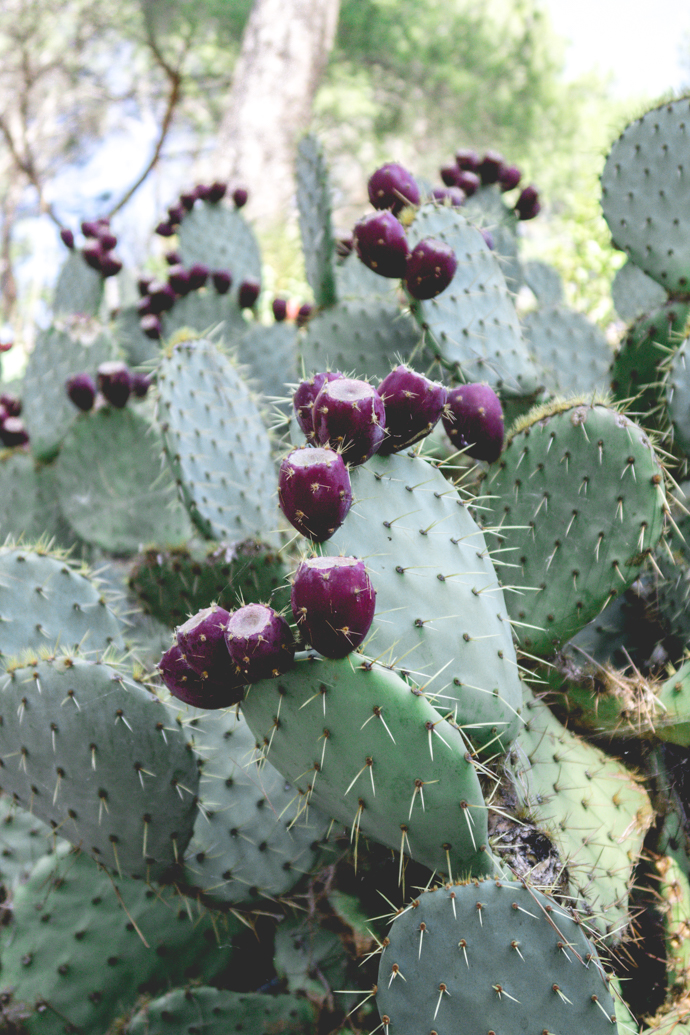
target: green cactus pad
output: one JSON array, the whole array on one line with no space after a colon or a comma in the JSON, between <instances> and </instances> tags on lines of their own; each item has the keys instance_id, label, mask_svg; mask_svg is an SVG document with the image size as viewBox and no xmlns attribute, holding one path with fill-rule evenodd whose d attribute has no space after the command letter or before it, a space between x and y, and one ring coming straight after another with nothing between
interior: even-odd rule
<instances>
[{"instance_id":1,"label":"green cactus pad","mask_svg":"<svg viewBox=\"0 0 690 1035\"><path fill-rule=\"evenodd\" d=\"M686 338L673 354L668 369L665 382L665 391L668 415L673 427L673 439L687 457L690 451L690 339Z\"/></svg>"},{"instance_id":2,"label":"green cactus pad","mask_svg":"<svg viewBox=\"0 0 690 1035\"><path fill-rule=\"evenodd\" d=\"M248 325L243 323L243 332L239 331L229 342L239 361L245 368L247 376L256 388L265 398L286 396L291 392L288 386L298 380L297 357L298 353L297 336L297 329L294 323L279 322L268 326L257 323Z\"/></svg>"},{"instance_id":3,"label":"green cactus pad","mask_svg":"<svg viewBox=\"0 0 690 1035\"><path fill-rule=\"evenodd\" d=\"M442 1035L474 1035L481 1032L547 1032L562 1035L616 1035L615 1007L596 948L564 907L524 883L500 881L485 881L462 885L450 885L420 894L393 922L379 968L376 1002L385 1027L410 1035L428 1035L432 1030Z\"/></svg>"},{"instance_id":4,"label":"green cactus pad","mask_svg":"<svg viewBox=\"0 0 690 1035\"><path fill-rule=\"evenodd\" d=\"M209 287L203 290L194 291L176 301L171 310L162 314L161 321L163 335L166 340L185 329L204 334L218 327L225 341L236 335L245 333L248 326L237 303L234 293L218 294L213 288Z\"/></svg>"},{"instance_id":5,"label":"green cactus pad","mask_svg":"<svg viewBox=\"0 0 690 1035\"><path fill-rule=\"evenodd\" d=\"M654 724L656 734L661 740L690 748L690 662L685 662L670 678L664 681L658 690L657 697L659 713Z\"/></svg>"},{"instance_id":6,"label":"green cactus pad","mask_svg":"<svg viewBox=\"0 0 690 1035\"><path fill-rule=\"evenodd\" d=\"M473 743L494 753L500 745L505 749L515 735L519 720L521 692L510 624L507 620L506 606L484 538L454 487L445 479L440 468L417 456L398 453L386 458L376 456L351 473L354 503L341 529L321 548L325 554L363 557L377 595L375 616L366 646L368 654L409 673L431 699L440 713L451 713Z\"/></svg>"},{"instance_id":7,"label":"green cactus pad","mask_svg":"<svg viewBox=\"0 0 690 1035\"><path fill-rule=\"evenodd\" d=\"M373 377L384 379L399 362L407 362L421 343L419 330L409 316L401 312L397 302L368 297L363 299L347 300L316 314L309 322L300 346L302 364L306 374L331 369L353 374L356 378Z\"/></svg>"},{"instance_id":8,"label":"green cactus pad","mask_svg":"<svg viewBox=\"0 0 690 1035\"><path fill-rule=\"evenodd\" d=\"M523 279L527 286L533 293L540 307L561 305L564 299L564 291L562 278L556 269L549 264L539 260L531 260L523 263Z\"/></svg>"},{"instance_id":9,"label":"green cactus pad","mask_svg":"<svg viewBox=\"0 0 690 1035\"><path fill-rule=\"evenodd\" d=\"M60 271L55 289L52 308L55 315L80 314L86 316L97 316L102 301L104 281L102 276L95 270L88 266L80 251L72 249Z\"/></svg>"},{"instance_id":10,"label":"green cactus pad","mask_svg":"<svg viewBox=\"0 0 690 1035\"><path fill-rule=\"evenodd\" d=\"M83 652L103 652L110 646L123 648L121 626L100 586L87 569L65 559L63 554L51 552L46 546L7 545L0 547L0 658L19 654L25 649L54 649L58 643L69 650L80 645Z\"/></svg>"},{"instance_id":11,"label":"green cactus pad","mask_svg":"<svg viewBox=\"0 0 690 1035\"><path fill-rule=\"evenodd\" d=\"M0 796L0 880L6 891L11 893L14 888L28 879L36 863L45 856L53 854L56 847L65 843L50 827L35 816L18 807L10 796Z\"/></svg>"},{"instance_id":12,"label":"green cactus pad","mask_svg":"<svg viewBox=\"0 0 690 1035\"><path fill-rule=\"evenodd\" d=\"M685 990L690 976L690 935L687 919L690 914L690 886L686 872L672 856L660 856L653 861L659 878L658 890L661 902L660 909L662 913L666 951L669 988L679 992Z\"/></svg>"},{"instance_id":13,"label":"green cactus pad","mask_svg":"<svg viewBox=\"0 0 690 1035\"><path fill-rule=\"evenodd\" d=\"M529 652L545 656L554 652L635 580L643 561L661 534L665 504L662 470L644 431L622 414L603 405L574 400L538 409L518 424L501 457L489 473L483 487L490 497L480 519L485 525L502 526L506 530L488 534L488 542L510 550L509 558L521 567L509 569L514 590L505 596L511 618L516 622L520 641Z\"/></svg>"},{"instance_id":14,"label":"green cactus pad","mask_svg":"<svg viewBox=\"0 0 690 1035\"><path fill-rule=\"evenodd\" d=\"M256 754L256 739L246 723L233 713L204 713L197 710L191 719L181 716L187 736L191 737L203 766L199 791L201 807L185 857L184 883L207 902L216 905L252 901L258 897L273 898L286 894L316 863L318 842L326 836L331 820L315 808L306 808L302 797L269 762L261 766L253 761Z\"/></svg>"},{"instance_id":15,"label":"green cactus pad","mask_svg":"<svg viewBox=\"0 0 690 1035\"><path fill-rule=\"evenodd\" d=\"M455 371L462 381L486 381L500 394L508 396L531 396L540 385L538 372L531 359L521 335L518 319L499 261L488 248L480 232L456 210L448 207L426 205L419 210L408 232L411 249L425 237L438 238L453 249L458 261L456 273L450 285L434 299L414 303L412 309L420 324L427 333L429 344L445 366Z\"/></svg>"},{"instance_id":16,"label":"green cactus pad","mask_svg":"<svg viewBox=\"0 0 690 1035\"><path fill-rule=\"evenodd\" d=\"M569 396L598 391L605 391L608 386L608 372L612 357L604 333L582 313L558 305L545 307L528 314L522 322L523 333L527 346L540 369L542 383L550 393Z\"/></svg>"},{"instance_id":17,"label":"green cactus pad","mask_svg":"<svg viewBox=\"0 0 690 1035\"><path fill-rule=\"evenodd\" d=\"M313 136L305 135L298 145L296 168L296 193L300 228L307 278L318 306L329 306L337 301L334 267L335 250L331 222L331 200L327 166L320 142Z\"/></svg>"},{"instance_id":18,"label":"green cactus pad","mask_svg":"<svg viewBox=\"0 0 690 1035\"><path fill-rule=\"evenodd\" d=\"M527 788L527 804L532 817L556 842L567 870L574 905L609 942L619 942L629 922L628 900L633 870L640 856L645 836L654 818L654 813L645 789L624 766L564 728L545 705L526 690L525 707L526 724L519 734L514 753L517 783Z\"/></svg>"},{"instance_id":19,"label":"green cactus pad","mask_svg":"<svg viewBox=\"0 0 690 1035\"><path fill-rule=\"evenodd\" d=\"M627 126L609 152L602 175L602 208L615 245L625 251L635 264L670 293L687 294L690 287L690 244L685 230L686 208L690 170L690 134L687 129L690 112L690 101L686 98L653 109Z\"/></svg>"},{"instance_id":20,"label":"green cactus pad","mask_svg":"<svg viewBox=\"0 0 690 1035\"><path fill-rule=\"evenodd\" d=\"M311 1035L316 1031L314 1009L309 1000L286 994L274 995L225 991L214 988L195 987L173 991L149 1003L134 1016L127 1027L127 1035L182 1035L203 1031L204 1035L228 1035L236 1030L250 1033L284 1033L288 1035Z\"/></svg>"},{"instance_id":21,"label":"green cactus pad","mask_svg":"<svg viewBox=\"0 0 690 1035\"><path fill-rule=\"evenodd\" d=\"M271 456L271 443L256 402L233 362L209 341L199 339L182 342L171 349L162 361L158 375L158 419L162 429L167 456L190 515L203 534L218 541L232 542L257 537L271 545L278 544L278 515L276 493L276 474Z\"/></svg>"},{"instance_id":22,"label":"green cactus pad","mask_svg":"<svg viewBox=\"0 0 690 1035\"><path fill-rule=\"evenodd\" d=\"M129 577L129 586L136 594L144 610L169 627L181 624L189 614L193 614L215 602L230 611L245 603L268 603L277 611L289 605L289 588L286 581L287 569L280 556L258 541L251 540L224 546L213 545L182 547L169 551L152 548L137 557Z\"/></svg>"},{"instance_id":23,"label":"green cactus pad","mask_svg":"<svg viewBox=\"0 0 690 1035\"><path fill-rule=\"evenodd\" d=\"M66 435L56 465L56 477L60 507L74 529L83 540L114 553L134 553L144 545L155 542L171 546L184 542L191 535L191 524L184 508L178 500L174 481L167 467L161 468L162 443L156 428L143 416L130 407L122 409L104 407L98 411L80 416Z\"/></svg>"},{"instance_id":24,"label":"green cactus pad","mask_svg":"<svg viewBox=\"0 0 690 1035\"><path fill-rule=\"evenodd\" d=\"M663 403L664 397L661 367L670 352L678 347L683 338L686 322L690 313L690 306L684 303L668 302L650 314L642 317L632 326L623 340L611 364L610 383L614 398L621 401L633 400L631 408L635 413L645 413L645 421L649 424L652 412L657 414Z\"/></svg>"},{"instance_id":25,"label":"green cactus pad","mask_svg":"<svg viewBox=\"0 0 690 1035\"><path fill-rule=\"evenodd\" d=\"M349 826L355 846L360 834L401 852L432 869L457 875L492 873L493 861L487 847L487 814L474 765L461 732L454 724L442 718L423 696L393 671L353 655L337 661L307 657L298 659L293 669L279 678L252 684L242 705L243 713L263 750L263 756L317 808Z\"/></svg>"},{"instance_id":26,"label":"green cactus pad","mask_svg":"<svg viewBox=\"0 0 690 1035\"><path fill-rule=\"evenodd\" d=\"M662 306L666 300L666 291L654 280L648 276L633 261L629 260L615 274L611 287L612 298L616 312L621 319L629 323Z\"/></svg>"},{"instance_id":27,"label":"green cactus pad","mask_svg":"<svg viewBox=\"0 0 690 1035\"><path fill-rule=\"evenodd\" d=\"M330 990L341 987L345 979L347 959L342 942L337 934L322 927L316 927L308 920L286 920L277 928L274 946L274 964L276 972L291 993L307 995L314 1001L323 1000Z\"/></svg>"},{"instance_id":28,"label":"green cactus pad","mask_svg":"<svg viewBox=\"0 0 690 1035\"><path fill-rule=\"evenodd\" d=\"M49 461L56 456L62 439L79 412L67 395L65 384L68 378L79 372L86 372L94 376L99 365L115 358L114 342L97 325L76 319L67 324L53 327L38 334L34 349L30 354L23 383L23 419L29 434L32 454L39 460Z\"/></svg>"},{"instance_id":29,"label":"green cactus pad","mask_svg":"<svg viewBox=\"0 0 690 1035\"><path fill-rule=\"evenodd\" d=\"M170 717L160 700L107 664L90 662L74 655L11 666L0 684L0 726L1 786L24 808L61 831L61 835L117 872L156 880L181 856L192 834L198 778L196 764L181 732L171 728Z\"/></svg>"},{"instance_id":30,"label":"green cactus pad","mask_svg":"<svg viewBox=\"0 0 690 1035\"><path fill-rule=\"evenodd\" d=\"M184 266L188 268L196 263L203 263L212 270L226 270L232 273L233 286L230 294L224 297L235 297L241 282L249 278L261 279L261 257L258 243L253 232L240 212L218 203L197 203L191 212L185 215L178 230L178 248Z\"/></svg>"},{"instance_id":31,"label":"green cactus pad","mask_svg":"<svg viewBox=\"0 0 690 1035\"><path fill-rule=\"evenodd\" d=\"M28 883L16 890L13 905L15 926L12 939L3 940L1 987L10 991L11 1009L26 1008L25 1030L31 1035L63 1035L67 1029L88 1035L102 1035L116 1018L134 1009L142 990L153 995L185 980L210 981L236 956L232 943L241 924L232 918L220 922L216 936L210 916L199 917L176 891L154 888L143 881L111 877L86 854L68 853L61 849L54 858L38 863Z\"/></svg>"},{"instance_id":32,"label":"green cactus pad","mask_svg":"<svg viewBox=\"0 0 690 1035\"><path fill-rule=\"evenodd\" d=\"M33 459L23 450L14 449L0 451L0 537L25 535L29 538L38 537L43 530L36 527L38 503L38 480Z\"/></svg>"},{"instance_id":33,"label":"green cactus pad","mask_svg":"<svg viewBox=\"0 0 690 1035\"><path fill-rule=\"evenodd\" d=\"M517 235L518 221L516 213L503 202L501 193L496 185L482 187L469 197L463 207L463 214L475 226L486 229L491 233L494 243L493 253L497 258L509 289L513 294L517 294L523 281L523 270L518 258L518 246Z\"/></svg>"},{"instance_id":34,"label":"green cactus pad","mask_svg":"<svg viewBox=\"0 0 690 1035\"><path fill-rule=\"evenodd\" d=\"M390 302L395 301L398 282L382 276L367 268L354 251L337 264L335 268L338 299L343 300L349 298L361 299L366 296L387 297Z\"/></svg>"}]
</instances>

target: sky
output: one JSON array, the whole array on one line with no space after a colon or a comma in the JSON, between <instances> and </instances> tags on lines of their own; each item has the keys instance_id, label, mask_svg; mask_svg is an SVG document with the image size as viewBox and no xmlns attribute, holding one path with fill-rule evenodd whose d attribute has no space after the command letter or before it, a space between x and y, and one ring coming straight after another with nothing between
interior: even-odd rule
<instances>
[{"instance_id":1,"label":"sky","mask_svg":"<svg viewBox=\"0 0 690 1035\"><path fill-rule=\"evenodd\" d=\"M570 42L567 54L567 77L575 77L594 68L605 74L612 73L615 94L620 98L648 95L657 96L670 89L681 89L690 85L690 3L683 0L599 0L541 0L543 7L549 12L555 30ZM682 68L682 52L684 44L688 69Z\"/></svg>"}]
</instances>

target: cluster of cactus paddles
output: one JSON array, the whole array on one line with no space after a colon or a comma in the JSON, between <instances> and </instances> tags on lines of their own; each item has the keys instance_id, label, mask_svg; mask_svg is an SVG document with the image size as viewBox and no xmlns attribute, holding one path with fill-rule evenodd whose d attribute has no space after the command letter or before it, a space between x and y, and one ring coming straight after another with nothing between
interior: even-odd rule
<instances>
[{"instance_id":1,"label":"cluster of cactus paddles","mask_svg":"<svg viewBox=\"0 0 690 1035\"><path fill-rule=\"evenodd\" d=\"M625 333L614 350L597 327L565 305L557 271L521 256L520 224L537 213L536 191L506 203L520 177L496 155L459 155L441 175L451 198L392 163L372 175L373 209L343 242L332 228L329 176L319 142L305 136L296 162L300 227L313 306L245 304L241 284L262 281L260 248L236 197L228 204L222 186L183 194L163 222L175 297L158 314L160 338L142 327L141 299L152 296L148 272L120 271L120 310L108 311L101 271L72 247L57 282L51 327L38 333L22 382L1 389L20 398L28 440L0 451L0 871L4 909L0 935L0 1030L29 1035L147 1035L229 1031L406 1035L680 1034L690 1027L690 660L690 494L684 489L690 443L689 252L685 231L688 99L647 112L614 142L602 175L602 205L615 245L629 255L611 290ZM121 401L140 374L148 387L136 408ZM108 255L109 232L101 222L93 241ZM208 277L233 270L225 291ZM194 268L207 286L185 290Z\"/></svg>"}]
</instances>

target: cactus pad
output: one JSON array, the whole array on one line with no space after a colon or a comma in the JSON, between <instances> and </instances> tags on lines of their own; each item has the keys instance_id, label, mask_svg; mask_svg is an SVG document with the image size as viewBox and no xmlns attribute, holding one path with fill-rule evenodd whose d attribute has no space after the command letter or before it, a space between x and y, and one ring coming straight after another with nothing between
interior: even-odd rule
<instances>
[{"instance_id":1,"label":"cactus pad","mask_svg":"<svg viewBox=\"0 0 690 1035\"><path fill-rule=\"evenodd\" d=\"M312 289L317 306L330 306L336 301L336 292L334 268L335 249L331 224L331 201L327 167L321 145L315 137L306 134L298 144L296 169L297 199L300 230L305 260L307 279Z\"/></svg>"},{"instance_id":2,"label":"cactus pad","mask_svg":"<svg viewBox=\"0 0 690 1035\"><path fill-rule=\"evenodd\" d=\"M137 1013L127 1027L127 1035L182 1035L203 1030L204 1035L226 1035L233 1031L262 1032L279 1032L285 1035L311 1035L315 1030L314 1008L308 999L282 994L277 996L258 993L245 994L208 987L196 987L173 991L149 1003Z\"/></svg>"},{"instance_id":3,"label":"cactus pad","mask_svg":"<svg viewBox=\"0 0 690 1035\"><path fill-rule=\"evenodd\" d=\"M53 300L53 313L57 315L80 314L86 316L97 316L103 295L104 280L102 276L88 265L79 251L73 249L68 256L59 273Z\"/></svg>"},{"instance_id":4,"label":"cactus pad","mask_svg":"<svg viewBox=\"0 0 690 1035\"><path fill-rule=\"evenodd\" d=\"M214 270L229 270L233 275L232 298L242 281L252 278L261 279L261 258L256 237L240 212L220 204L205 203L196 205L192 211L184 217L178 231L179 249L183 265L188 268L197 263L202 263Z\"/></svg>"},{"instance_id":5,"label":"cactus pad","mask_svg":"<svg viewBox=\"0 0 690 1035\"><path fill-rule=\"evenodd\" d=\"M611 351L601 330L583 314L562 306L547 306L527 315L522 322L523 335L534 360L540 365L541 381L549 392L567 396L606 390L608 382L608 371L611 359Z\"/></svg>"}]
</instances>

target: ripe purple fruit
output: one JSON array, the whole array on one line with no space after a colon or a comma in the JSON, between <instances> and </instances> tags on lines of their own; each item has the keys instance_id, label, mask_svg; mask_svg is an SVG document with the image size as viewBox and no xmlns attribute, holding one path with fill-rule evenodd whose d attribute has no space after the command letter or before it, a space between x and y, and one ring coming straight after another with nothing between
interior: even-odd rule
<instances>
[{"instance_id":1,"label":"ripe purple fruit","mask_svg":"<svg viewBox=\"0 0 690 1035\"><path fill-rule=\"evenodd\" d=\"M232 275L230 271L224 270L217 270L212 273L212 282L217 293L222 295L227 294L232 284Z\"/></svg>"},{"instance_id":2,"label":"ripe purple fruit","mask_svg":"<svg viewBox=\"0 0 690 1035\"><path fill-rule=\"evenodd\" d=\"M354 557L324 557L305 560L300 563L295 574L291 594L291 604L294 617L301 634L314 649L328 658L342 658L356 649L364 640L371 626L375 611L375 592L362 560Z\"/></svg>"},{"instance_id":3,"label":"ripe purple fruit","mask_svg":"<svg viewBox=\"0 0 690 1035\"><path fill-rule=\"evenodd\" d=\"M190 706L212 710L229 707L241 701L244 695L244 684L239 684L234 676L230 679L219 680L199 675L188 665L177 643L164 653L158 666L162 680L172 695Z\"/></svg>"},{"instance_id":4,"label":"ripe purple fruit","mask_svg":"<svg viewBox=\"0 0 690 1035\"><path fill-rule=\"evenodd\" d=\"M472 149L463 148L458 150L455 156L457 167L461 170L465 170L476 174L480 161L478 153Z\"/></svg>"},{"instance_id":5,"label":"ripe purple fruit","mask_svg":"<svg viewBox=\"0 0 690 1035\"><path fill-rule=\"evenodd\" d=\"M155 231L156 234L163 237L170 237L175 235L175 227L168 221L163 221L156 226Z\"/></svg>"},{"instance_id":6,"label":"ripe purple fruit","mask_svg":"<svg viewBox=\"0 0 690 1035\"><path fill-rule=\"evenodd\" d=\"M293 396L293 405L296 419L302 431L309 440L313 440L314 436L313 410L314 402L325 382L345 377L341 372L328 371L316 373L309 378L304 380L300 383Z\"/></svg>"},{"instance_id":7,"label":"ripe purple fruit","mask_svg":"<svg viewBox=\"0 0 690 1035\"><path fill-rule=\"evenodd\" d=\"M186 213L186 211L182 205L179 204L168 207L168 213L169 223L173 226L178 226L182 221Z\"/></svg>"},{"instance_id":8,"label":"ripe purple fruit","mask_svg":"<svg viewBox=\"0 0 690 1035\"><path fill-rule=\"evenodd\" d=\"M243 207L247 204L249 193L245 187L238 187L233 191L232 198L236 208L239 209Z\"/></svg>"},{"instance_id":9,"label":"ripe purple fruit","mask_svg":"<svg viewBox=\"0 0 690 1035\"><path fill-rule=\"evenodd\" d=\"M370 214L359 221L354 228L355 247L360 260L369 268L383 277L399 279L404 276L409 250L409 245L404 228L389 210Z\"/></svg>"},{"instance_id":10,"label":"ripe purple fruit","mask_svg":"<svg viewBox=\"0 0 690 1035\"><path fill-rule=\"evenodd\" d=\"M447 388L400 364L379 385L378 392L385 404L385 428L386 436L378 451L384 456L404 449L428 435L441 417L447 398Z\"/></svg>"},{"instance_id":11,"label":"ripe purple fruit","mask_svg":"<svg viewBox=\"0 0 690 1035\"><path fill-rule=\"evenodd\" d=\"M307 324L314 310L314 306L309 303L304 303L299 309L297 314L296 321L297 326L300 328Z\"/></svg>"},{"instance_id":12,"label":"ripe purple fruit","mask_svg":"<svg viewBox=\"0 0 690 1035\"><path fill-rule=\"evenodd\" d=\"M519 196L514 208L520 220L528 220L536 217L541 209L538 192L536 188L530 185L524 188Z\"/></svg>"},{"instance_id":13,"label":"ripe purple fruit","mask_svg":"<svg viewBox=\"0 0 690 1035\"><path fill-rule=\"evenodd\" d=\"M420 191L411 174L401 165L397 163L387 163L373 173L368 182L368 194L372 205L377 209L389 209L395 214L401 211L405 205L418 205L420 201Z\"/></svg>"},{"instance_id":14,"label":"ripe purple fruit","mask_svg":"<svg viewBox=\"0 0 690 1035\"><path fill-rule=\"evenodd\" d=\"M272 310L274 318L276 322L281 322L285 320L287 315L287 303L285 299L279 298L274 298L272 305Z\"/></svg>"},{"instance_id":15,"label":"ripe purple fruit","mask_svg":"<svg viewBox=\"0 0 690 1035\"><path fill-rule=\"evenodd\" d=\"M29 435L22 420L18 417L6 416L0 423L0 440L2 444L8 447L14 447L28 444L29 440Z\"/></svg>"},{"instance_id":16,"label":"ripe purple fruit","mask_svg":"<svg viewBox=\"0 0 690 1035\"><path fill-rule=\"evenodd\" d=\"M151 313L146 313L140 321L140 327L145 336L153 340L157 340L161 338L162 334L162 327L158 316Z\"/></svg>"},{"instance_id":17,"label":"ripe purple fruit","mask_svg":"<svg viewBox=\"0 0 690 1035\"><path fill-rule=\"evenodd\" d=\"M156 280L152 275L144 274L137 279L137 288L139 293L142 298L148 296L149 288L151 284Z\"/></svg>"},{"instance_id":18,"label":"ripe purple fruit","mask_svg":"<svg viewBox=\"0 0 690 1035\"><path fill-rule=\"evenodd\" d=\"M234 678L234 670L225 645L225 632L230 615L228 611L214 604L195 614L176 630L177 643L187 663L198 675L216 680Z\"/></svg>"},{"instance_id":19,"label":"ripe purple fruit","mask_svg":"<svg viewBox=\"0 0 690 1035\"><path fill-rule=\"evenodd\" d=\"M197 198L196 190L181 193L180 202L187 211L191 211Z\"/></svg>"},{"instance_id":20,"label":"ripe purple fruit","mask_svg":"<svg viewBox=\"0 0 690 1035\"><path fill-rule=\"evenodd\" d=\"M182 259L180 253L177 251L173 250L166 253L164 257L167 264L170 266L182 265Z\"/></svg>"},{"instance_id":21,"label":"ripe purple fruit","mask_svg":"<svg viewBox=\"0 0 690 1035\"><path fill-rule=\"evenodd\" d=\"M99 233L99 224L95 221L83 221L81 224L81 230L83 235L88 238L97 238Z\"/></svg>"},{"instance_id":22,"label":"ripe purple fruit","mask_svg":"<svg viewBox=\"0 0 690 1035\"><path fill-rule=\"evenodd\" d=\"M465 193L466 197L471 197L478 190L481 185L481 181L479 177L475 172L468 170L460 170L457 175L456 180L456 185Z\"/></svg>"},{"instance_id":23,"label":"ripe purple fruit","mask_svg":"<svg viewBox=\"0 0 690 1035\"><path fill-rule=\"evenodd\" d=\"M210 274L209 266L202 263L194 263L189 269L189 282L192 290L197 290L205 285Z\"/></svg>"},{"instance_id":24,"label":"ripe purple fruit","mask_svg":"<svg viewBox=\"0 0 690 1035\"><path fill-rule=\"evenodd\" d=\"M60 237L63 242L70 250L74 249L74 235L71 229L67 228L62 228L60 232Z\"/></svg>"},{"instance_id":25,"label":"ripe purple fruit","mask_svg":"<svg viewBox=\"0 0 690 1035\"><path fill-rule=\"evenodd\" d=\"M100 267L100 272L104 278L115 276L122 270L122 262L115 256L111 253L107 253L102 256Z\"/></svg>"},{"instance_id":26,"label":"ripe purple fruit","mask_svg":"<svg viewBox=\"0 0 690 1035\"><path fill-rule=\"evenodd\" d=\"M0 405L4 410L7 417L19 417L22 412L22 403L19 397L15 395L7 393L2 393L0 396Z\"/></svg>"},{"instance_id":27,"label":"ripe purple fruit","mask_svg":"<svg viewBox=\"0 0 690 1035\"><path fill-rule=\"evenodd\" d=\"M279 503L284 514L294 527L304 536L316 542L325 542L336 532L346 518L352 503L352 493L349 473L340 454L329 448L302 447L292 451L282 460L279 473L278 490Z\"/></svg>"},{"instance_id":28,"label":"ripe purple fruit","mask_svg":"<svg viewBox=\"0 0 690 1035\"><path fill-rule=\"evenodd\" d=\"M521 179L521 172L518 167L514 166L504 166L499 176L499 183L501 191L505 192L514 189L519 183Z\"/></svg>"},{"instance_id":29,"label":"ripe purple fruit","mask_svg":"<svg viewBox=\"0 0 690 1035\"><path fill-rule=\"evenodd\" d=\"M177 296L186 296L192 289L190 273L181 263L170 267L168 273L168 283Z\"/></svg>"},{"instance_id":30,"label":"ripe purple fruit","mask_svg":"<svg viewBox=\"0 0 690 1035\"><path fill-rule=\"evenodd\" d=\"M457 207L462 206L466 200L466 195L458 186L450 186L443 188L435 188L431 193L431 197L435 200L442 203Z\"/></svg>"},{"instance_id":31,"label":"ripe purple fruit","mask_svg":"<svg viewBox=\"0 0 690 1035\"><path fill-rule=\"evenodd\" d=\"M132 385L132 394L137 398L145 398L153 382L151 375L140 372L132 373L131 383Z\"/></svg>"},{"instance_id":32,"label":"ripe purple fruit","mask_svg":"<svg viewBox=\"0 0 690 1035\"><path fill-rule=\"evenodd\" d=\"M457 261L454 251L442 241L432 238L425 238L413 249L408 261L404 279L407 290L413 298L423 300L434 298L449 286L457 268Z\"/></svg>"},{"instance_id":33,"label":"ripe purple fruit","mask_svg":"<svg viewBox=\"0 0 690 1035\"><path fill-rule=\"evenodd\" d=\"M481 160L476 170L480 177L483 185L490 185L498 182L502 171L504 167L504 161L503 157L500 153L493 151L487 151Z\"/></svg>"},{"instance_id":34,"label":"ripe purple fruit","mask_svg":"<svg viewBox=\"0 0 690 1035\"><path fill-rule=\"evenodd\" d=\"M176 295L172 287L168 284L158 281L154 281L149 285L148 304L148 311L152 313L157 314L171 309L174 304Z\"/></svg>"},{"instance_id":35,"label":"ripe purple fruit","mask_svg":"<svg viewBox=\"0 0 690 1035\"><path fill-rule=\"evenodd\" d=\"M322 445L329 444L331 448L340 450L345 461L352 466L362 464L378 450L384 438L385 412L383 400L372 386L364 381L348 378L340 378L325 382L316 398L313 410L314 432L316 440Z\"/></svg>"},{"instance_id":36,"label":"ripe purple fruit","mask_svg":"<svg viewBox=\"0 0 690 1035\"><path fill-rule=\"evenodd\" d=\"M91 410L94 404L96 393L96 386L92 377L87 373L78 373L67 380L66 387L68 396L74 405L85 412Z\"/></svg>"},{"instance_id":37,"label":"ripe purple fruit","mask_svg":"<svg viewBox=\"0 0 690 1035\"><path fill-rule=\"evenodd\" d=\"M295 646L290 627L285 619L267 605L249 604L233 612L227 623L225 638L228 653L238 676L248 684L262 679L277 677L293 665Z\"/></svg>"},{"instance_id":38,"label":"ripe purple fruit","mask_svg":"<svg viewBox=\"0 0 690 1035\"><path fill-rule=\"evenodd\" d=\"M194 190L195 195L198 200L204 201L208 200L209 191L210 189L208 185L202 184L197 184Z\"/></svg>"},{"instance_id":39,"label":"ripe purple fruit","mask_svg":"<svg viewBox=\"0 0 690 1035\"><path fill-rule=\"evenodd\" d=\"M96 239L91 243L86 244L82 250L82 254L87 265L98 272L101 272L101 266L105 254L100 243Z\"/></svg>"},{"instance_id":40,"label":"ripe purple fruit","mask_svg":"<svg viewBox=\"0 0 690 1035\"><path fill-rule=\"evenodd\" d=\"M458 168L455 164L451 166L445 166L440 169L440 175L443 182L448 187L457 185Z\"/></svg>"},{"instance_id":41,"label":"ripe purple fruit","mask_svg":"<svg viewBox=\"0 0 690 1035\"><path fill-rule=\"evenodd\" d=\"M120 409L125 407L131 393L131 374L125 363L121 361L109 361L100 365L97 370L98 388L108 402L113 406Z\"/></svg>"},{"instance_id":42,"label":"ripe purple fruit","mask_svg":"<svg viewBox=\"0 0 690 1035\"><path fill-rule=\"evenodd\" d=\"M499 399L491 387L483 383L473 383L462 385L449 391L446 408L442 418L444 428L453 445L471 457L491 463L498 459L501 453L504 435L504 424L502 407Z\"/></svg>"},{"instance_id":43,"label":"ripe purple fruit","mask_svg":"<svg viewBox=\"0 0 690 1035\"><path fill-rule=\"evenodd\" d=\"M261 288L259 281L255 279L249 278L241 283L239 289L238 300L240 308L252 308L255 304L259 296Z\"/></svg>"},{"instance_id":44,"label":"ripe purple fruit","mask_svg":"<svg viewBox=\"0 0 690 1035\"><path fill-rule=\"evenodd\" d=\"M216 181L210 185L208 189L207 200L211 203L217 203L225 196L227 189L227 183Z\"/></svg>"}]
</instances>

